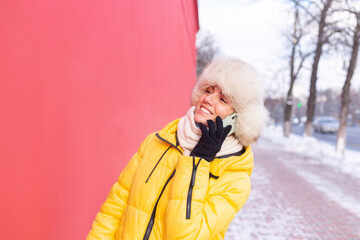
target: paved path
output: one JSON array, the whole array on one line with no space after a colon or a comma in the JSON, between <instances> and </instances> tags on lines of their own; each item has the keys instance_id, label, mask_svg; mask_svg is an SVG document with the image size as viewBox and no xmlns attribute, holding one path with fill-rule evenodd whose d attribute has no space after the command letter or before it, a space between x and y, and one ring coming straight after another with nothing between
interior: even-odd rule
<instances>
[{"instance_id":1,"label":"paved path","mask_svg":"<svg viewBox=\"0 0 360 240\"><path fill-rule=\"evenodd\" d=\"M252 191L248 201L232 223L226 235L226 240L236 240L240 239L247 240L258 239L262 240L303 239L323 239L330 240L334 239L355 240L360 240L360 179L340 172L332 167L321 164L315 159L303 157L293 153L265 148L267 142L262 142L253 148L255 156L255 168L252 177Z\"/></svg>"}]
</instances>

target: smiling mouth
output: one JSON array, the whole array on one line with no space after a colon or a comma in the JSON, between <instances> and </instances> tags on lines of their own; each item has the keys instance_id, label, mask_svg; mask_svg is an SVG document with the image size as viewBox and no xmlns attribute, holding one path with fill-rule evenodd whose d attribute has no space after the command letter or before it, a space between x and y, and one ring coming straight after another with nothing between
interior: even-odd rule
<instances>
[{"instance_id":1,"label":"smiling mouth","mask_svg":"<svg viewBox=\"0 0 360 240\"><path fill-rule=\"evenodd\" d=\"M209 110L201 106L200 109L201 111L207 114L212 114Z\"/></svg>"}]
</instances>

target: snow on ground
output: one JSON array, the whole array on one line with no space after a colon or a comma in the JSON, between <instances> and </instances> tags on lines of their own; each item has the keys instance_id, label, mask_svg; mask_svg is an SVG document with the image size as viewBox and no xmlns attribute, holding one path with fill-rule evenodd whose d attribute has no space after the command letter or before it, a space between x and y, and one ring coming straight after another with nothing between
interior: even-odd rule
<instances>
[{"instance_id":1,"label":"snow on ground","mask_svg":"<svg viewBox=\"0 0 360 240\"><path fill-rule=\"evenodd\" d=\"M258 147L257 163L251 177L252 185L251 193L247 202L231 223L225 236L226 240L255 240L320 239L356 239L344 237L344 229L351 229L360 217L359 195L351 189L349 185L357 187L358 183L350 183L354 179L360 179L360 151L346 150L344 157L335 151L335 146L328 143L319 141L312 137L304 137L292 135L288 138L283 137L282 127L270 126L264 132L261 138L254 148ZM276 157L271 164L267 159L261 162L266 154L275 152ZM355 223L345 217L354 213ZM331 232L324 237L322 231ZM330 234L335 234L332 238L328 238ZM329 214L324 214L324 207ZM333 173L341 173L334 177ZM318 173L319 168L324 172ZM297 176L305 181L300 181ZM298 191L301 195L295 195ZM343 222L345 225L338 224ZM332 206L341 206L337 208ZM321 218L326 215L325 219ZM321 199L316 201L313 199ZM331 225L335 222L335 226ZM325 196L324 198L318 196Z\"/></svg>"},{"instance_id":2,"label":"snow on ground","mask_svg":"<svg viewBox=\"0 0 360 240\"><path fill-rule=\"evenodd\" d=\"M268 185L270 184L269 179L271 179L271 173L269 173L267 169L258 165L253 173L251 177L252 185L256 185L256 187L253 186L248 201L231 223L225 236L225 240L259 240L257 239L266 240L284 240L288 239L284 233L291 226L297 225L297 220L301 217L298 209L284 207L280 202L272 201L274 199L269 198ZM277 199L282 199L283 197L281 192L271 192L275 194ZM302 235L305 236L306 232Z\"/></svg>"},{"instance_id":3,"label":"snow on ground","mask_svg":"<svg viewBox=\"0 0 360 240\"><path fill-rule=\"evenodd\" d=\"M283 135L283 130L281 126L268 126L262 134L262 138L267 141L272 143L270 147L280 149L286 151L298 153L304 156L312 157L321 162L332 166L340 169L344 172L360 178L360 151L346 150L343 156L336 152L335 146L325 142L319 141L313 137L303 137L291 134L289 138L285 138Z\"/></svg>"},{"instance_id":4,"label":"snow on ground","mask_svg":"<svg viewBox=\"0 0 360 240\"><path fill-rule=\"evenodd\" d=\"M356 216L360 218L360 210L359 199L355 199L354 197L347 194L340 188L331 182L324 179L315 174L310 172L303 169L301 170L297 170L296 173L301 176L305 180L312 184L318 190L323 193L330 199L349 211L350 212L354 213Z\"/></svg>"}]
</instances>

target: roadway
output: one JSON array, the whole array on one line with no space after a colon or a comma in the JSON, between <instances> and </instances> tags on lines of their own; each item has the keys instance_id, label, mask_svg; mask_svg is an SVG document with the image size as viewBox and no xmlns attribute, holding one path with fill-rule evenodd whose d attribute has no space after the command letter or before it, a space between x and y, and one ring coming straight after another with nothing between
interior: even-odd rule
<instances>
[{"instance_id":1,"label":"roadway","mask_svg":"<svg viewBox=\"0 0 360 240\"><path fill-rule=\"evenodd\" d=\"M346 149L357 151L360 151L360 126L353 126L351 127L347 127L347 132ZM336 144L336 140L337 134L335 133L325 133L315 132L315 130L313 135L317 140L327 142L331 144ZM304 131L304 128L301 123L292 127L292 133L297 135L302 136Z\"/></svg>"}]
</instances>

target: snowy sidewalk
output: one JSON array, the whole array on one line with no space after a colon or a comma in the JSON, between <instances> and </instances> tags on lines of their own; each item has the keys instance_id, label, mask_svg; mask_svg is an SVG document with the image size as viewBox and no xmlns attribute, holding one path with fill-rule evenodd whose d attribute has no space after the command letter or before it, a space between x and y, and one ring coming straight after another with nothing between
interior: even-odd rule
<instances>
[{"instance_id":1,"label":"snowy sidewalk","mask_svg":"<svg viewBox=\"0 0 360 240\"><path fill-rule=\"evenodd\" d=\"M226 240L243 240L258 239L262 240L303 239L324 239L329 240L333 239L360 240L360 178L346 173L341 169L324 163L324 159L315 158L298 153L275 148L275 144L263 138L257 146L253 147L255 158L255 167L252 177L252 191L248 201L231 224L226 235Z\"/></svg>"}]
</instances>

